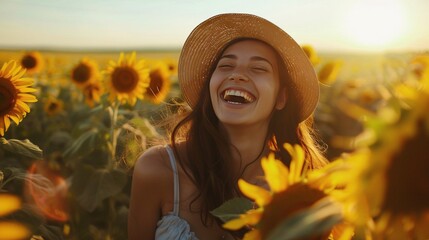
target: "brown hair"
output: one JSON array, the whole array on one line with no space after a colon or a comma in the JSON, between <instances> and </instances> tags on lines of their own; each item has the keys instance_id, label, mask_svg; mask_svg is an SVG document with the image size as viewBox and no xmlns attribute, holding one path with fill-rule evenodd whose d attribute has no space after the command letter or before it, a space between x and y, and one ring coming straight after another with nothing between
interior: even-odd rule
<instances>
[{"instance_id":1,"label":"brown hair","mask_svg":"<svg viewBox=\"0 0 429 240\"><path fill-rule=\"evenodd\" d=\"M216 66L216 60L199 95L199 100L193 110L188 112L186 116L180 120L171 133L171 143L179 163L198 189L198 193L192 201L189 207L192 211L192 205L201 197L201 208L193 211L200 211L201 219L204 225L208 225L211 220L210 211L218 207L226 201L241 194L237 185L237 181L242 176L235 176L230 166L230 159L232 159L231 144L227 135L219 129L219 121L212 106L209 91L209 83L210 77ZM278 159L289 165L291 160L289 155L282 145L286 142L301 145L305 151L307 166L311 168L319 168L325 164L326 160L321 153L312 130L312 119L310 118L300 123L295 113L293 96L288 98L286 105L282 110L274 111L267 134L266 144L274 147ZM281 89L285 90L289 89L286 68L278 55ZM182 137L186 140L186 159L181 158L176 145ZM240 39L233 42L244 40Z\"/></svg>"}]
</instances>

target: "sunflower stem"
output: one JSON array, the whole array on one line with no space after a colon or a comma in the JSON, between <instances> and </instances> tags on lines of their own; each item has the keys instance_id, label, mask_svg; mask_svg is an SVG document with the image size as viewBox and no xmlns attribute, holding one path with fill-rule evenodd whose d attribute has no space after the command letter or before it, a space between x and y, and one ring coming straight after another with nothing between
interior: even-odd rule
<instances>
[{"instance_id":1,"label":"sunflower stem","mask_svg":"<svg viewBox=\"0 0 429 240\"><path fill-rule=\"evenodd\" d=\"M109 168L111 168L117 164L115 164L116 156L116 150L117 140L119 133L118 129L116 129L117 117L118 117L119 107L120 104L116 101L109 108L109 110L111 121L110 137L111 145L111 155L109 163Z\"/></svg>"},{"instance_id":2,"label":"sunflower stem","mask_svg":"<svg viewBox=\"0 0 429 240\"><path fill-rule=\"evenodd\" d=\"M111 236L114 230L114 223L116 219L115 198L111 197L108 200L108 220L109 218L108 223L108 228L107 239L111 239Z\"/></svg>"}]
</instances>

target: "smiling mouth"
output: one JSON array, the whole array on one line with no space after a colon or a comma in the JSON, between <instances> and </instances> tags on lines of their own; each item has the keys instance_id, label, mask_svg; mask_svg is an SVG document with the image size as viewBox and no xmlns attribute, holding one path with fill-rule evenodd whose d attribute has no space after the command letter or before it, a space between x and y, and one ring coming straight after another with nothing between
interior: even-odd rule
<instances>
[{"instance_id":1,"label":"smiling mouth","mask_svg":"<svg viewBox=\"0 0 429 240\"><path fill-rule=\"evenodd\" d=\"M254 102L256 98L251 94L248 92L239 90L227 89L221 95L223 99L224 100L229 103L234 104L246 104Z\"/></svg>"}]
</instances>

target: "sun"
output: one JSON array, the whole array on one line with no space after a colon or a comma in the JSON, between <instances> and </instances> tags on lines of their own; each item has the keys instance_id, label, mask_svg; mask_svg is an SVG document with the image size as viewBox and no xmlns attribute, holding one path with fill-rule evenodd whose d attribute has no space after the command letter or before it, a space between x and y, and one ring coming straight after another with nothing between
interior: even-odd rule
<instances>
[{"instance_id":1,"label":"sun","mask_svg":"<svg viewBox=\"0 0 429 240\"><path fill-rule=\"evenodd\" d=\"M403 37L406 35L405 32L406 18L404 8L396 1L373 1L365 0L353 2L349 10L344 12L344 27L350 42L355 47L364 50L375 50L382 51L392 47Z\"/></svg>"}]
</instances>

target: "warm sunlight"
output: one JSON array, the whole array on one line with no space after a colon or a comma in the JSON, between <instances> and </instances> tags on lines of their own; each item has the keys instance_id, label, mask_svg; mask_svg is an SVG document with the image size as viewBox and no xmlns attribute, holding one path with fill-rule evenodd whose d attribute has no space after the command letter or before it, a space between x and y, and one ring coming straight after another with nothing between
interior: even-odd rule
<instances>
[{"instance_id":1,"label":"warm sunlight","mask_svg":"<svg viewBox=\"0 0 429 240\"><path fill-rule=\"evenodd\" d=\"M346 12L344 24L347 33L351 43L357 47L362 47L363 50L379 50L381 51L393 46L405 33L405 10L397 1L391 1L387 4L381 4L380 2L372 1L359 1L350 6L350 11Z\"/></svg>"}]
</instances>

